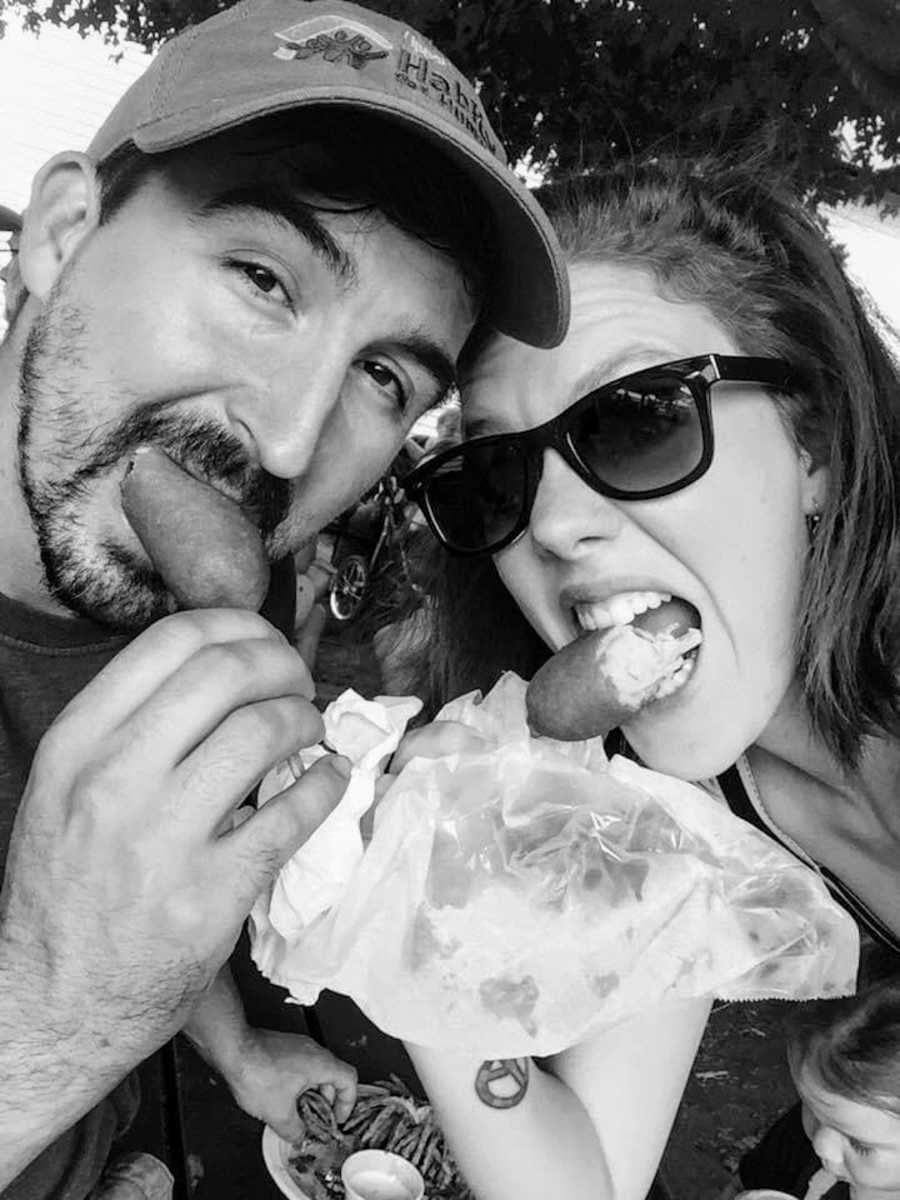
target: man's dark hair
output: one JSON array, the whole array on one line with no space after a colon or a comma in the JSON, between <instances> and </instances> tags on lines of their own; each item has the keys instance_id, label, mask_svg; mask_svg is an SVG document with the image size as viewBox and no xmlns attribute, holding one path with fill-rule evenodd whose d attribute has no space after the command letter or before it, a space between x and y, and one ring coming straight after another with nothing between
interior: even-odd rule
<instances>
[{"instance_id":1,"label":"man's dark hair","mask_svg":"<svg viewBox=\"0 0 900 1200\"><path fill-rule=\"evenodd\" d=\"M291 175L300 188L323 198L309 204L319 211L378 211L396 226L449 256L460 268L470 295L479 302L494 271L496 238L493 217L470 179L429 141L384 118L365 116L354 110L327 107L263 118L218 136L237 141L247 155L281 154L289 163L294 151L298 159ZM96 166L100 189L100 225L109 222L152 174L164 171L175 156L190 154L191 146L150 156L129 142ZM20 289L14 310L7 315L11 327L28 295Z\"/></svg>"},{"instance_id":2,"label":"man's dark hair","mask_svg":"<svg viewBox=\"0 0 900 1200\"><path fill-rule=\"evenodd\" d=\"M399 228L449 256L460 267L471 295L480 299L493 270L495 241L493 219L471 180L426 139L389 120L331 107L266 117L219 136L238 142L239 152L255 156L282 155L288 163L297 155L291 176L301 190L316 194L309 207L318 211L377 211ZM174 156L191 154L191 147L150 156L128 143L99 165L101 224L110 220L153 172L163 171Z\"/></svg>"}]
</instances>

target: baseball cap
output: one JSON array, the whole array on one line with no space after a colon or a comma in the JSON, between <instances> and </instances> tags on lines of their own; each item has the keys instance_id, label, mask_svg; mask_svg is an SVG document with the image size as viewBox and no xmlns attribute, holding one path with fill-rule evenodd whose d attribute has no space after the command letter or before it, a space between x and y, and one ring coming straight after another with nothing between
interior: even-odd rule
<instances>
[{"instance_id":1,"label":"baseball cap","mask_svg":"<svg viewBox=\"0 0 900 1200\"><path fill-rule=\"evenodd\" d=\"M245 0L188 29L163 45L144 74L129 88L95 136L87 153L98 164L129 141L149 155L182 147L264 116L317 105L356 109L398 123L433 144L471 180L492 214L497 246L485 317L502 332L538 347L559 345L569 324L569 295L566 265L550 223L526 187L513 173L473 86L427 39L405 24L343 0Z\"/></svg>"},{"instance_id":2,"label":"baseball cap","mask_svg":"<svg viewBox=\"0 0 900 1200\"><path fill-rule=\"evenodd\" d=\"M4 205L0 204L0 232L8 232L13 233L21 230L22 223L22 219L19 213L12 209Z\"/></svg>"}]
</instances>

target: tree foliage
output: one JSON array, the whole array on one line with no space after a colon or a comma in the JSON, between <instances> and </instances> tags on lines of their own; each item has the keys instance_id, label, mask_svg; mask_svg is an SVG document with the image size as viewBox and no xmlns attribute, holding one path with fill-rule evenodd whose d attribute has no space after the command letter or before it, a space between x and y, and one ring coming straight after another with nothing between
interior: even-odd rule
<instances>
[{"instance_id":1,"label":"tree foliage","mask_svg":"<svg viewBox=\"0 0 900 1200\"><path fill-rule=\"evenodd\" d=\"M900 141L900 0L365 0L374 7L414 24L480 84L487 112L514 160L526 159L549 174L580 169L650 150L733 149L762 134L772 139L778 155L814 197L832 201L861 198L897 208L900 199ZM219 0L0 0L0 20L13 14L35 28L46 22L102 33L113 43L127 38L150 48L182 28L228 5Z\"/></svg>"}]
</instances>

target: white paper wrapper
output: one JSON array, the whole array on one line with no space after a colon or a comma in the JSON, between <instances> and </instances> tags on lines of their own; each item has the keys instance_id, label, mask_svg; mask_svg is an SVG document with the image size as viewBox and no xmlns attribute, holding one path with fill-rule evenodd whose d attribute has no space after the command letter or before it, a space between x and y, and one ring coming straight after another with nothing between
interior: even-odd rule
<instances>
[{"instance_id":1,"label":"white paper wrapper","mask_svg":"<svg viewBox=\"0 0 900 1200\"><path fill-rule=\"evenodd\" d=\"M601 741L562 743L528 736L522 680L507 674L481 703L474 693L447 705L439 716L465 722L487 739L479 752L409 763L378 806L372 841L367 848L341 824L341 836L329 842L328 881L312 840L302 852L305 870L288 863L267 905L262 901L253 912L253 955L262 971L303 1003L312 1003L324 986L349 995L382 1030L408 1041L496 1058L551 1054L667 998L697 996L806 998L852 991L858 953L858 931L815 873L697 787L604 754ZM297 893L314 884L316 903ZM358 802L345 799L347 822Z\"/></svg>"},{"instance_id":2,"label":"white paper wrapper","mask_svg":"<svg viewBox=\"0 0 900 1200\"><path fill-rule=\"evenodd\" d=\"M351 778L339 805L284 867L277 878L270 896L259 899L250 918L258 930L270 923L274 935L291 944L315 918L339 902L364 852L358 823L374 802L374 785L384 765L396 749L410 719L421 709L421 701L415 698L380 697L369 702L350 689L328 706L324 715L326 745L349 759L353 765ZM260 784L259 803L263 803L292 784L303 769L327 752L323 745L299 753L300 763L283 762L271 771Z\"/></svg>"}]
</instances>

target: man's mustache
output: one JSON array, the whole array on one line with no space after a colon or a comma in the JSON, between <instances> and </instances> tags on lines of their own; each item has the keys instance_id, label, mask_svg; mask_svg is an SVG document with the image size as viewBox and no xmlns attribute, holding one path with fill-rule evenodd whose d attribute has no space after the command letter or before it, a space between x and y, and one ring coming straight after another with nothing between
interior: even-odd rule
<instances>
[{"instance_id":1,"label":"man's mustache","mask_svg":"<svg viewBox=\"0 0 900 1200\"><path fill-rule=\"evenodd\" d=\"M199 417L174 415L150 407L131 414L102 438L92 452L89 461L81 467L70 482L77 489L90 478L103 472L129 456L142 445L151 444L167 453L176 464L235 499L245 513L257 526L263 539L267 539L288 515L291 499L291 485L289 481L277 478L250 463L245 449L238 439L212 422Z\"/></svg>"}]
</instances>

